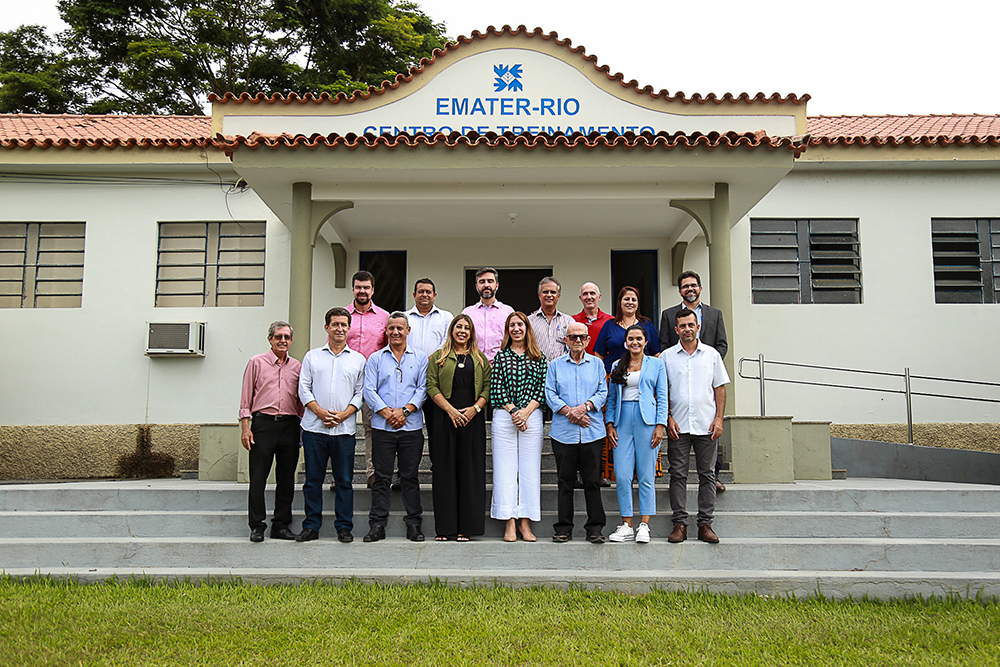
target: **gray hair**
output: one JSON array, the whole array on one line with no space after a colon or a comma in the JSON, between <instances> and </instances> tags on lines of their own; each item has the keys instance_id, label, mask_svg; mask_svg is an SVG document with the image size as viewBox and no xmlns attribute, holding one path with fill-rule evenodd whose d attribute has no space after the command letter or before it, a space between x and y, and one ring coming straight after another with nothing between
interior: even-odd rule
<instances>
[{"instance_id":1,"label":"gray hair","mask_svg":"<svg viewBox=\"0 0 1000 667\"><path fill-rule=\"evenodd\" d=\"M553 283L557 285L558 291L561 295L561 284L559 280L553 276L546 276L540 280L538 284L537 293L540 294L542 290L542 286L547 283Z\"/></svg>"},{"instance_id":2,"label":"gray hair","mask_svg":"<svg viewBox=\"0 0 1000 667\"><path fill-rule=\"evenodd\" d=\"M393 319L402 319L406 322L406 326L409 327L408 317L405 312L401 311L393 311L389 316L386 321Z\"/></svg>"},{"instance_id":3,"label":"gray hair","mask_svg":"<svg viewBox=\"0 0 1000 667\"><path fill-rule=\"evenodd\" d=\"M292 327L288 322L278 320L271 323L268 330L268 337L269 339L273 337L276 330L280 328L289 328L291 334L295 334Z\"/></svg>"}]
</instances>

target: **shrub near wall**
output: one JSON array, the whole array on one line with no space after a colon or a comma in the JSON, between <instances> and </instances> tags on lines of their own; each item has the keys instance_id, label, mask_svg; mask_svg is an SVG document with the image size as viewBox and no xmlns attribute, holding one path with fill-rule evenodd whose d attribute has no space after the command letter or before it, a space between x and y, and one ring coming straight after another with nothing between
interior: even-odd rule
<instances>
[{"instance_id":1,"label":"shrub near wall","mask_svg":"<svg viewBox=\"0 0 1000 667\"><path fill-rule=\"evenodd\" d=\"M0 480L74 479L114 478L124 457L138 452L137 441L140 425L12 425L0 427ZM149 426L149 451L156 462L164 463L164 456L172 458L174 464L169 476L178 475L180 470L196 469L198 465L199 435L200 424L164 424ZM140 466L129 470L148 470L148 466Z\"/></svg>"}]
</instances>

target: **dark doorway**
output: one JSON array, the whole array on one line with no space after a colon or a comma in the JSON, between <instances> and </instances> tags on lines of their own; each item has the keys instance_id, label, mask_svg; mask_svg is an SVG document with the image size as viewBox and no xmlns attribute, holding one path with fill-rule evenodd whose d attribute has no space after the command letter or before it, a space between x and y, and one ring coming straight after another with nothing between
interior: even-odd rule
<instances>
[{"instance_id":1,"label":"dark doorway","mask_svg":"<svg viewBox=\"0 0 1000 667\"><path fill-rule=\"evenodd\" d=\"M380 307L389 312L406 311L406 251L361 251L359 258L359 265L362 270L366 270L373 274L375 281L375 289L374 302Z\"/></svg>"},{"instance_id":2,"label":"dark doorway","mask_svg":"<svg viewBox=\"0 0 1000 667\"><path fill-rule=\"evenodd\" d=\"M640 295L640 312L658 326L660 311L658 288L658 259L656 250L629 250L627 251L611 251L612 298L607 311L614 316L617 305L617 296L621 287L630 286L637 288Z\"/></svg>"},{"instance_id":3,"label":"dark doorway","mask_svg":"<svg viewBox=\"0 0 1000 667\"><path fill-rule=\"evenodd\" d=\"M499 286L497 299L518 311L528 314L539 308L538 293L537 289L538 283L542 278L552 275L552 268L516 269L496 267L499 274ZM465 304L470 305L478 301L478 294L475 288L475 274L479 267L465 270Z\"/></svg>"}]
</instances>

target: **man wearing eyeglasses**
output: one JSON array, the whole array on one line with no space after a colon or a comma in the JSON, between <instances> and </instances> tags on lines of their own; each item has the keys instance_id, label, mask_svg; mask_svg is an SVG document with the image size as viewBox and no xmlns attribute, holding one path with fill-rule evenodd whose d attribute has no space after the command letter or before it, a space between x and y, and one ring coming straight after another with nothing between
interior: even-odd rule
<instances>
[{"instance_id":1,"label":"man wearing eyeglasses","mask_svg":"<svg viewBox=\"0 0 1000 667\"><path fill-rule=\"evenodd\" d=\"M303 408L298 396L298 386L301 364L287 354L293 335L292 327L286 322L276 321L270 325L267 336L272 350L250 358L244 373L240 404L241 444L249 453L250 479L248 502L248 514L251 543L264 541L266 509L264 490L272 465L276 466L275 506L271 524L271 538L294 540L296 535L289 530L292 519L291 505L294 493L295 471L298 462L300 425Z\"/></svg>"},{"instance_id":2,"label":"man wearing eyeglasses","mask_svg":"<svg viewBox=\"0 0 1000 667\"><path fill-rule=\"evenodd\" d=\"M296 541L306 542L318 539L323 519L323 487L328 461L333 472L335 500L335 527L340 543L353 542L353 474L356 439L356 412L361 408L365 357L348 346L347 340L352 318L351 313L346 308L331 308L325 315L326 344L310 351L304 356L299 383L299 395L307 410L302 424L306 477L302 490L306 517Z\"/></svg>"},{"instance_id":3,"label":"man wearing eyeglasses","mask_svg":"<svg viewBox=\"0 0 1000 667\"><path fill-rule=\"evenodd\" d=\"M608 392L603 361L585 352L589 337L587 325L574 321L568 327L564 339L570 353L557 358L548 365L545 384L545 400L553 412L550 434L557 467L557 520L554 526L553 542L564 543L572 539L574 507L573 498L575 482L578 472L582 480L588 518L584 526L587 541L599 545L606 540L602 534L606 521L600 489L600 469L602 446L606 433L601 414Z\"/></svg>"},{"instance_id":4,"label":"man wearing eyeglasses","mask_svg":"<svg viewBox=\"0 0 1000 667\"><path fill-rule=\"evenodd\" d=\"M384 539L390 504L390 483L398 460L398 473L405 512L406 536L411 541L421 542L425 540L421 529L422 513L418 476L418 471L424 443L422 406L426 396L427 356L406 345L410 329L407 314L397 311L389 315L386 326L388 345L370 356L365 369L364 398L372 410L372 459L374 466L374 480L369 518L370 529L363 542L374 542Z\"/></svg>"}]
</instances>

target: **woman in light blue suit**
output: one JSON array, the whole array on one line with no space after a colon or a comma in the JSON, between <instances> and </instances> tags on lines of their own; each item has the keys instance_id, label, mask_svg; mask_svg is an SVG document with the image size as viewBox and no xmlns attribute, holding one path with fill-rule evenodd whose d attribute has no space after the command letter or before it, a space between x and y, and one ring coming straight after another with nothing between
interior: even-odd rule
<instances>
[{"instance_id":1,"label":"woman in light blue suit","mask_svg":"<svg viewBox=\"0 0 1000 667\"><path fill-rule=\"evenodd\" d=\"M657 457L668 419L668 404L667 379L664 365L654 358L644 354L648 334L643 326L636 324L627 329L625 339L626 355L616 362L611 372L606 414L606 423L608 439L614 449L617 497L622 523L608 538L613 542L634 541L647 544L650 539L648 521L656 513L654 480ZM633 470L638 478L640 523L633 531L633 512L632 489Z\"/></svg>"}]
</instances>

